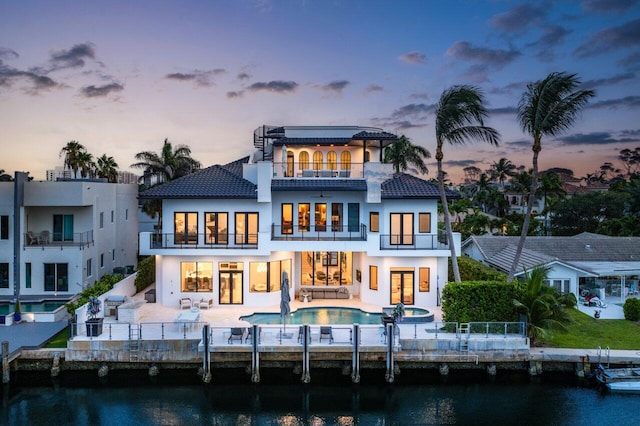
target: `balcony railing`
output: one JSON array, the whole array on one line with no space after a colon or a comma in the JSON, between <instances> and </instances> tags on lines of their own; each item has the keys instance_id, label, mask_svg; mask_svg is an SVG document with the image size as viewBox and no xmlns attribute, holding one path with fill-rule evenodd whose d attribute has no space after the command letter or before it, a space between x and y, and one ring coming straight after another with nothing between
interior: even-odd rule
<instances>
[{"instance_id":1,"label":"balcony railing","mask_svg":"<svg viewBox=\"0 0 640 426\"><path fill-rule=\"evenodd\" d=\"M380 234L380 250L436 250L440 249L444 250L450 248L446 241L446 234L442 233L437 235L435 234Z\"/></svg>"},{"instance_id":2,"label":"balcony railing","mask_svg":"<svg viewBox=\"0 0 640 426\"><path fill-rule=\"evenodd\" d=\"M333 163L329 164L319 163L314 163L310 160L308 163L290 162L273 162L273 178L311 178L338 178L342 179L353 178L363 178L364 163Z\"/></svg>"},{"instance_id":3,"label":"balcony railing","mask_svg":"<svg viewBox=\"0 0 640 426\"><path fill-rule=\"evenodd\" d=\"M192 234L156 233L149 234L150 240L150 248L153 249L256 249L258 246L258 234L218 234L217 236L212 234Z\"/></svg>"},{"instance_id":4,"label":"balcony railing","mask_svg":"<svg viewBox=\"0 0 640 426\"><path fill-rule=\"evenodd\" d=\"M36 233L30 231L24 234L24 247L66 247L70 246L75 247L80 247L87 246L94 243L93 230L72 234L56 233L51 233L47 231L44 231Z\"/></svg>"},{"instance_id":5,"label":"balcony railing","mask_svg":"<svg viewBox=\"0 0 640 426\"><path fill-rule=\"evenodd\" d=\"M306 226L292 225L284 226L272 224L272 241L307 241L311 240L318 241L367 241L367 236L366 225L362 224L356 225L312 225Z\"/></svg>"}]
</instances>

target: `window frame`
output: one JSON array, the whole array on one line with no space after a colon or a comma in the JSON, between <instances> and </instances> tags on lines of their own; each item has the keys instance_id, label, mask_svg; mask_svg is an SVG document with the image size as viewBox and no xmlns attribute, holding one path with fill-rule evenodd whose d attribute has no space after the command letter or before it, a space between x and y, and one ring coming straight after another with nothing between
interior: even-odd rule
<instances>
[{"instance_id":1,"label":"window frame","mask_svg":"<svg viewBox=\"0 0 640 426\"><path fill-rule=\"evenodd\" d=\"M1 215L0 218L0 240L8 240L9 238L9 215Z\"/></svg>"},{"instance_id":2,"label":"window frame","mask_svg":"<svg viewBox=\"0 0 640 426\"><path fill-rule=\"evenodd\" d=\"M370 212L369 215L369 228L370 232L376 232L376 233L380 232L379 223L380 225L380 216L379 212Z\"/></svg>"},{"instance_id":3,"label":"window frame","mask_svg":"<svg viewBox=\"0 0 640 426\"><path fill-rule=\"evenodd\" d=\"M228 232L229 212L204 212L205 234L205 240L206 244L217 245L228 245ZM208 227L211 226L215 227L213 231ZM208 225L214 221L216 225ZM211 219L212 215L216 218Z\"/></svg>"},{"instance_id":4,"label":"window frame","mask_svg":"<svg viewBox=\"0 0 640 426\"><path fill-rule=\"evenodd\" d=\"M418 215L418 232L421 233L431 233L431 213L429 212L419 212ZM427 228L423 228L423 217L426 217L426 222Z\"/></svg>"},{"instance_id":5,"label":"window frame","mask_svg":"<svg viewBox=\"0 0 640 426\"><path fill-rule=\"evenodd\" d=\"M418 267L418 278L419 282L418 291L421 292L430 292L430 267Z\"/></svg>"},{"instance_id":6,"label":"window frame","mask_svg":"<svg viewBox=\"0 0 640 426\"><path fill-rule=\"evenodd\" d=\"M369 265L369 289L373 291L378 291L379 285L378 266L376 265Z\"/></svg>"},{"instance_id":7,"label":"window frame","mask_svg":"<svg viewBox=\"0 0 640 426\"><path fill-rule=\"evenodd\" d=\"M194 211L180 211L178 212L174 212L174 241L176 244L193 245L197 245L198 241L198 212ZM190 222L190 218L195 218L195 239L189 229L191 226ZM178 226L177 221L180 215L183 217L183 228L182 232L178 232ZM177 238L180 236L182 238Z\"/></svg>"},{"instance_id":8,"label":"window frame","mask_svg":"<svg viewBox=\"0 0 640 426\"><path fill-rule=\"evenodd\" d=\"M293 209L294 203L281 203L281 234L293 234L294 229L293 220ZM285 217L288 212L289 219L288 226L285 221Z\"/></svg>"},{"instance_id":9,"label":"window frame","mask_svg":"<svg viewBox=\"0 0 640 426\"><path fill-rule=\"evenodd\" d=\"M235 212L234 217L235 240L236 244L242 245L249 244L253 245L258 243L259 221L259 212ZM238 231L241 222L237 219L243 217L244 228L240 234ZM255 219L255 233L251 233L252 219Z\"/></svg>"}]
</instances>

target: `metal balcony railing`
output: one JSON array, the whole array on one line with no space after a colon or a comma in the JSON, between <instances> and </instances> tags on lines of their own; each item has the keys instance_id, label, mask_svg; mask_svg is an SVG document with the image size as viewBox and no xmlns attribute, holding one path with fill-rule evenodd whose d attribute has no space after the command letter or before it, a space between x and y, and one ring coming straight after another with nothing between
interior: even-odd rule
<instances>
[{"instance_id":1,"label":"metal balcony railing","mask_svg":"<svg viewBox=\"0 0 640 426\"><path fill-rule=\"evenodd\" d=\"M308 163L292 162L273 162L273 177L276 178L330 178L337 178L341 179L356 178L362 179L364 176L364 163L316 163L309 161Z\"/></svg>"},{"instance_id":2,"label":"metal balcony railing","mask_svg":"<svg viewBox=\"0 0 640 426\"><path fill-rule=\"evenodd\" d=\"M306 226L294 225L280 225L272 224L271 237L273 241L303 241L307 240L324 241L367 241L367 230L366 225L362 224L356 225L336 225L332 224L322 225L310 225Z\"/></svg>"},{"instance_id":3,"label":"metal balcony railing","mask_svg":"<svg viewBox=\"0 0 640 426\"><path fill-rule=\"evenodd\" d=\"M446 241L445 234L380 234L380 250L442 250L450 248Z\"/></svg>"},{"instance_id":4,"label":"metal balcony railing","mask_svg":"<svg viewBox=\"0 0 640 426\"><path fill-rule=\"evenodd\" d=\"M258 246L258 234L217 234L219 235L201 233L197 234L154 233L149 235L150 239L150 248L153 249L256 249Z\"/></svg>"},{"instance_id":5,"label":"metal balcony railing","mask_svg":"<svg viewBox=\"0 0 640 426\"><path fill-rule=\"evenodd\" d=\"M87 246L94 243L93 230L71 234L57 233L53 233L46 231L37 232L29 231L23 235L25 247L66 247L64 246L80 247Z\"/></svg>"}]
</instances>

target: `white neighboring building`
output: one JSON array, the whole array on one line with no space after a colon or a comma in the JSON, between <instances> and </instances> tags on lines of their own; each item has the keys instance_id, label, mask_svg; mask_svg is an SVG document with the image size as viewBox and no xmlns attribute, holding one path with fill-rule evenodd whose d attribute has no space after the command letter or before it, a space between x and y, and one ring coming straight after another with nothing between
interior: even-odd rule
<instances>
[{"instance_id":1,"label":"white neighboring building","mask_svg":"<svg viewBox=\"0 0 640 426\"><path fill-rule=\"evenodd\" d=\"M16 296L15 282L19 281L19 294L25 298L69 298L107 274L112 274L114 268L137 264L137 254L136 235L138 231L137 216L137 185L110 184L101 180L39 181L26 182L26 173L16 173L16 181L0 183L0 280L0 298L7 300ZM19 266L17 278L14 269L14 254ZM18 194L18 206L13 205L16 190Z\"/></svg>"},{"instance_id":2,"label":"white neighboring building","mask_svg":"<svg viewBox=\"0 0 640 426\"><path fill-rule=\"evenodd\" d=\"M251 163L248 157L229 164L211 166L184 177L152 188L140 194L140 199L162 199L162 233L140 232L140 254L156 256L156 302L178 308L180 298L188 297L195 301L211 299L215 306L239 305L261 307L279 304L282 271L289 273L291 293L297 297L306 292L318 297L358 297L363 302L384 306L403 302L406 306L435 307L439 301L439 292L446 283L449 247L438 232L438 187L432 183L404 173L393 174L392 165L382 163L383 149L397 141L397 136L378 129L353 126L317 126L259 128L255 134L256 162ZM460 235L456 234L454 243L460 248ZM453 199L459 197L456 193L448 192Z\"/></svg>"}]
</instances>

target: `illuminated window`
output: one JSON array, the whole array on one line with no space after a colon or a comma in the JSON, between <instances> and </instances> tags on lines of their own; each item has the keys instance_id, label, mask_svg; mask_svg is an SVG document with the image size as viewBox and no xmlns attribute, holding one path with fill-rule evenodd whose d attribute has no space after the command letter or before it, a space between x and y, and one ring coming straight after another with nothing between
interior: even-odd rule
<instances>
[{"instance_id":1,"label":"illuminated window","mask_svg":"<svg viewBox=\"0 0 640 426\"><path fill-rule=\"evenodd\" d=\"M431 231L431 213L419 213L419 232L422 233L430 233Z\"/></svg>"},{"instance_id":2,"label":"illuminated window","mask_svg":"<svg viewBox=\"0 0 640 426\"><path fill-rule=\"evenodd\" d=\"M181 292L212 292L213 288L212 282L213 274L213 264L209 262L181 262Z\"/></svg>"},{"instance_id":3,"label":"illuminated window","mask_svg":"<svg viewBox=\"0 0 640 426\"><path fill-rule=\"evenodd\" d=\"M309 155L307 151L301 151L299 155L299 168L302 169L309 169Z\"/></svg>"},{"instance_id":4,"label":"illuminated window","mask_svg":"<svg viewBox=\"0 0 640 426\"><path fill-rule=\"evenodd\" d=\"M340 161L340 169L343 170L350 170L351 168L351 155L349 151L342 151Z\"/></svg>"},{"instance_id":5,"label":"illuminated window","mask_svg":"<svg viewBox=\"0 0 640 426\"><path fill-rule=\"evenodd\" d=\"M369 227L371 232L379 232L379 213L377 212L370 212L370 220Z\"/></svg>"},{"instance_id":6,"label":"illuminated window","mask_svg":"<svg viewBox=\"0 0 640 426\"><path fill-rule=\"evenodd\" d=\"M322 152L318 151L315 151L313 155L313 169L317 171L323 169L323 156Z\"/></svg>"},{"instance_id":7,"label":"illuminated window","mask_svg":"<svg viewBox=\"0 0 640 426\"><path fill-rule=\"evenodd\" d=\"M336 152L330 150L327 154L327 168L330 170L336 170L337 168L337 156Z\"/></svg>"},{"instance_id":8,"label":"illuminated window","mask_svg":"<svg viewBox=\"0 0 640 426\"><path fill-rule=\"evenodd\" d=\"M378 289L378 267L370 264L369 269L369 289L377 291Z\"/></svg>"},{"instance_id":9,"label":"illuminated window","mask_svg":"<svg viewBox=\"0 0 640 426\"><path fill-rule=\"evenodd\" d=\"M423 267L419 268L419 291L424 292L429 292L430 290L430 268L421 268Z\"/></svg>"}]
</instances>

